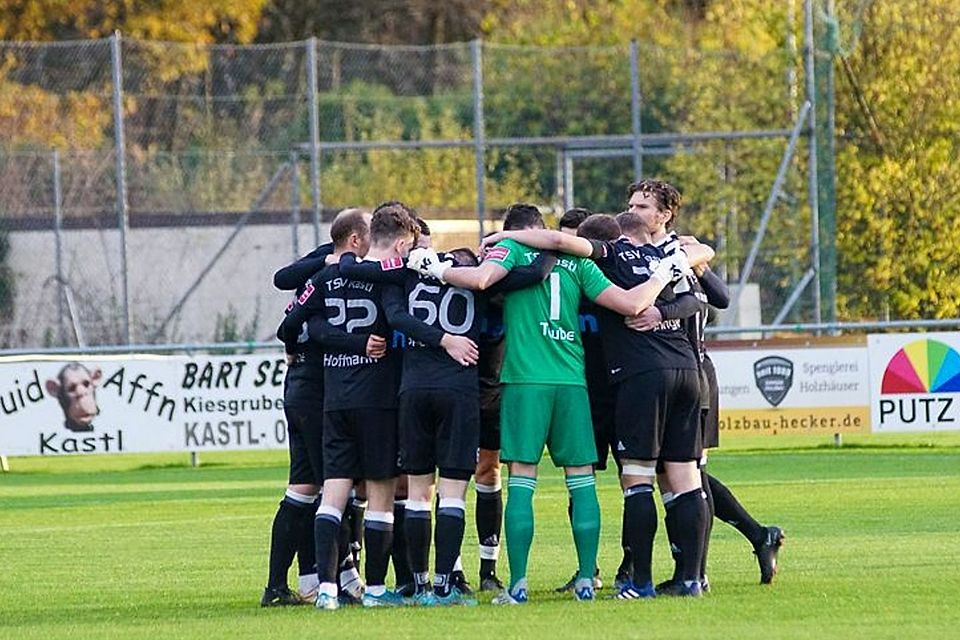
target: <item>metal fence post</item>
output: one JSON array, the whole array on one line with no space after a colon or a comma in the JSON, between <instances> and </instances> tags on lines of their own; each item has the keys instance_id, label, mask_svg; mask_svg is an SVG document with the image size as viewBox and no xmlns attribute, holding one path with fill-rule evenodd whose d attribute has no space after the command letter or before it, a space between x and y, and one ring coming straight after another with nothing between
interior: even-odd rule
<instances>
[{"instance_id":1,"label":"metal fence post","mask_svg":"<svg viewBox=\"0 0 960 640\"><path fill-rule=\"evenodd\" d=\"M811 267L815 269L814 304L815 322L822 323L821 296L820 245L819 232L820 227L817 179L817 142L816 93L814 61L815 54L813 0L805 0L804 13L805 61L805 83L807 99L810 105L808 136L808 196L811 215Z\"/></svg>"},{"instance_id":2,"label":"metal fence post","mask_svg":"<svg viewBox=\"0 0 960 640\"><path fill-rule=\"evenodd\" d=\"M292 249L293 259L296 260L300 256L298 236L300 218L300 194L299 154L295 151L291 151L290 155L291 173L291 211Z\"/></svg>"},{"instance_id":3,"label":"metal fence post","mask_svg":"<svg viewBox=\"0 0 960 640\"><path fill-rule=\"evenodd\" d=\"M317 41L315 37L311 37L306 41L307 55L307 72L309 103L310 168L310 175L312 202L312 217L315 245L320 245L320 224L321 210L319 128L317 63Z\"/></svg>"},{"instance_id":4,"label":"metal fence post","mask_svg":"<svg viewBox=\"0 0 960 640\"><path fill-rule=\"evenodd\" d=\"M61 346L65 344L64 310L63 306L64 300L64 281L62 262L62 198L61 171L59 151L54 149L52 156L54 197L54 212L55 216L54 225L55 247L56 283L58 318L58 341Z\"/></svg>"},{"instance_id":5,"label":"metal fence post","mask_svg":"<svg viewBox=\"0 0 960 640\"><path fill-rule=\"evenodd\" d=\"M565 150L563 151L563 174L564 178L563 187L563 206L564 210L568 210L574 207L574 164L572 155Z\"/></svg>"},{"instance_id":6,"label":"metal fence post","mask_svg":"<svg viewBox=\"0 0 960 640\"><path fill-rule=\"evenodd\" d=\"M125 146L123 116L122 60L121 55L121 35L118 29L111 39L113 94L115 148L116 202L120 240L121 274L121 289L123 316L124 340L126 344L131 344L131 318L129 302L127 256L127 232L129 224L127 191L126 185Z\"/></svg>"},{"instance_id":7,"label":"metal fence post","mask_svg":"<svg viewBox=\"0 0 960 640\"><path fill-rule=\"evenodd\" d=\"M805 123L812 114L812 106L809 102L805 102L801 109L784 152L772 187L764 206L759 225L747 257L741 270L733 307L739 316L740 310L740 303L745 286L750 276L770 219L772 215L774 205L782 195L782 187L792 158Z\"/></svg>"},{"instance_id":8,"label":"metal fence post","mask_svg":"<svg viewBox=\"0 0 960 640\"><path fill-rule=\"evenodd\" d=\"M643 153L641 137L642 132L641 123L641 98L639 80L639 61L638 44L636 40L631 40L630 45L631 102L632 145L633 153L634 181L638 181L642 178L643 166Z\"/></svg>"},{"instance_id":9,"label":"metal fence post","mask_svg":"<svg viewBox=\"0 0 960 640\"><path fill-rule=\"evenodd\" d=\"M818 146L817 155L818 164L817 175L819 233L819 271L821 278L821 303L827 322L835 322L837 318L837 261L836 238L837 221L836 212L835 89L834 66L836 46L835 0L826 0L826 23L821 37L825 39L826 51L817 55L815 46L815 78L823 116L816 137Z\"/></svg>"},{"instance_id":10,"label":"metal fence post","mask_svg":"<svg viewBox=\"0 0 960 640\"><path fill-rule=\"evenodd\" d=\"M479 234L481 240L484 234L484 228L486 201L485 196L485 129L483 103L482 46L482 40L476 39L471 42L471 47L473 66L474 136L475 164L476 200Z\"/></svg>"}]
</instances>

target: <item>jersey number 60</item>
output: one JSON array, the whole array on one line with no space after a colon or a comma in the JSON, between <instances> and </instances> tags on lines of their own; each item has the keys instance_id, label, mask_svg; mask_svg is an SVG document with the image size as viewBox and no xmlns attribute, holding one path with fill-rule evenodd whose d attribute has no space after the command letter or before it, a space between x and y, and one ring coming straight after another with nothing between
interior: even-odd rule
<instances>
[{"instance_id":1,"label":"jersey number 60","mask_svg":"<svg viewBox=\"0 0 960 640\"><path fill-rule=\"evenodd\" d=\"M408 299L408 307L409 313L428 325L433 325L439 320L440 327L449 334L461 335L467 332L473 324L475 313L475 302L473 292L461 289L449 288L440 299L439 306L432 300L419 298L421 293L429 294L435 296L441 291L439 286L418 283L410 293ZM450 318L450 305L454 296L461 296L465 302L465 317L461 323L453 323ZM426 317L414 313L419 309L426 313Z\"/></svg>"}]
</instances>

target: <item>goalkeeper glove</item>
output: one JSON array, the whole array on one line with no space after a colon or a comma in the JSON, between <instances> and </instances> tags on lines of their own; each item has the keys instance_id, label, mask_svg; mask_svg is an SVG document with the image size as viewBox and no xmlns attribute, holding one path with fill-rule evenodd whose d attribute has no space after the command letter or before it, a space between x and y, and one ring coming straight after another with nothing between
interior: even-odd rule
<instances>
[{"instance_id":1,"label":"goalkeeper glove","mask_svg":"<svg viewBox=\"0 0 960 640\"><path fill-rule=\"evenodd\" d=\"M685 251L679 250L660 261L659 265L651 276L659 280L665 285L678 280L685 276L693 274Z\"/></svg>"}]
</instances>

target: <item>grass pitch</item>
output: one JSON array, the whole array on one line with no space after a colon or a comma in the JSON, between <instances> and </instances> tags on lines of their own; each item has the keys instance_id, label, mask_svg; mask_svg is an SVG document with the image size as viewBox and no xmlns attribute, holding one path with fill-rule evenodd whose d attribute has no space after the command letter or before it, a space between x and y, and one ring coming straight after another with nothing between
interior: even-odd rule
<instances>
[{"instance_id":1,"label":"grass pitch","mask_svg":"<svg viewBox=\"0 0 960 640\"><path fill-rule=\"evenodd\" d=\"M12 472L0 476L0 638L222 638L374 637L383 639L447 637L462 638L711 638L860 638L955 637L960 627L960 579L960 436L852 437L842 450L815 446L826 439L730 439L711 459L710 470L730 487L761 522L783 526L789 538L781 554L781 572L772 586L761 586L750 547L733 528L717 521L709 558L712 593L700 600L608 601L609 587L596 603L579 603L551 591L574 570L574 551L566 517L566 492L560 474L544 465L536 499L537 521L531 564L532 603L522 607L498 608L485 603L473 608L316 612L312 608L262 609L257 605L266 577L270 523L285 483L285 457L281 452L204 455L200 469L186 467L186 455L11 459ZM599 489L604 516L601 567L609 582L619 558L620 495L613 474L600 476ZM478 560L470 505L464 562L473 581ZM669 573L669 556L661 525L655 557L655 577L662 579Z\"/></svg>"}]
</instances>

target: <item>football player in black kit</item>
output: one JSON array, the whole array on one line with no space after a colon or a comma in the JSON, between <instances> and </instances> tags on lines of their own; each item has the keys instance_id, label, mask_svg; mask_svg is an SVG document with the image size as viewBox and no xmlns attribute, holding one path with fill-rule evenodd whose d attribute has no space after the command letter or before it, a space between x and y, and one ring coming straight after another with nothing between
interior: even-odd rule
<instances>
[{"instance_id":1,"label":"football player in black kit","mask_svg":"<svg viewBox=\"0 0 960 640\"><path fill-rule=\"evenodd\" d=\"M624 532L633 565L632 580L621 584L618 595L621 600L655 596L650 569L652 546L657 526L652 491L652 481L655 472L661 486L668 484L676 497L664 506L677 517L676 545L688 554L689 561L679 569L678 595L700 595L700 557L691 557L699 552L709 518L696 467L701 451L699 425L699 366L681 322L669 320L660 323L648 332L631 337L625 323L613 317L604 327L611 334L603 339L608 352L609 373L618 386L615 416L618 452L622 461L622 484L624 488ZM597 262L614 282L643 281L643 268L650 269L662 255L644 243L649 239L637 215L626 213L616 218L624 237L615 244L609 258ZM658 299L657 305L671 304L678 309L680 319L695 313L700 304L682 280L674 289Z\"/></svg>"},{"instance_id":2,"label":"football player in black kit","mask_svg":"<svg viewBox=\"0 0 960 640\"><path fill-rule=\"evenodd\" d=\"M603 342L611 381L617 385L615 420L618 453L622 468L621 482L624 490L625 528L633 562L633 579L622 586L617 597L625 600L656 596L651 574L652 545L658 523L652 488L658 460L664 463L663 479L679 494L674 505L681 527L680 543L685 551L683 570L684 595L699 595L699 552L707 514L696 464L700 457L699 380L697 359L680 323L665 323L655 332L639 333L628 328L621 316L604 313L602 324ZM624 235L615 242L597 242L549 231L511 232L513 240L535 247L552 249L593 258L613 283L627 289L646 281L664 256L649 244L649 236L632 216L625 219L618 217ZM699 306L695 297L683 290L684 280L678 281L675 288L668 287L661 296L664 302L682 296L693 314ZM698 244L683 247L693 264L702 264L713 257L712 249Z\"/></svg>"},{"instance_id":3,"label":"football player in black kit","mask_svg":"<svg viewBox=\"0 0 960 640\"><path fill-rule=\"evenodd\" d=\"M657 518L652 492L652 471L656 471L667 511L676 524L675 545L681 552L679 575L672 595L699 596L702 592L700 577L703 542L710 517L697 465L703 449L700 428L700 367L681 320L696 313L700 303L690 289L688 280L683 280L674 288L675 298L663 297L658 303L672 303L681 309L674 319L664 319L647 332L633 332L625 323L612 323L615 343L634 345L627 358L619 359L608 352L612 376L627 374L619 386L617 416L618 448L623 447L624 466L625 520L634 569L632 584L625 584L620 591L620 598L648 597L656 594L649 569ZM649 188L631 192L631 210L617 217L626 240L618 243L618 259L606 262L611 274L630 279L627 267L635 274L644 263L650 265L664 257L662 252L645 243L642 261L631 247L651 240L649 217L665 218L674 215L679 205L679 195L664 208L654 208L647 203L654 198ZM634 200L645 199L638 208Z\"/></svg>"},{"instance_id":4,"label":"football player in black kit","mask_svg":"<svg viewBox=\"0 0 960 640\"><path fill-rule=\"evenodd\" d=\"M314 555L313 517L317 507L317 495L323 479L322 474L323 349L317 340L309 340L310 330L304 325L295 330L287 350L287 370L284 389L284 411L287 422L290 463L288 487L273 521L271 536L268 584L261 600L261 606L278 606L302 604L313 600L318 586ZM299 297L309 285L309 276L322 269L326 258L336 251L348 250L364 255L369 247L368 215L357 209L348 209L338 214L331 226L332 243L322 245L296 262L277 271L273 283L282 290L295 290ZM291 591L287 585L287 572L296 553L298 559L300 579L299 594ZM343 347L363 350L366 345L340 332ZM327 339L335 339L336 333L331 327L315 324L314 334L321 328Z\"/></svg>"},{"instance_id":5,"label":"football player in black kit","mask_svg":"<svg viewBox=\"0 0 960 640\"><path fill-rule=\"evenodd\" d=\"M705 330L709 308L726 309L731 296L725 282L709 269L708 264L694 268L695 278L690 281L701 304L701 310L687 319L687 332L701 363L701 420L704 452L700 464L702 484L711 514L704 543L701 571L701 583L704 590L710 589L706 574L706 562L713 517L717 517L735 527L751 542L759 565L761 584L770 584L777 571L778 552L785 538L781 527L760 525L743 507L729 489L706 471L707 449L719 446L719 392L715 367L705 348ZM662 226L651 229L653 243L667 256L684 242L691 241L689 237L678 237L676 233L668 230L674 224L672 215ZM628 325L637 330L647 330L662 320L676 317L676 310L667 305L658 305L656 309L651 308L635 319L628 319ZM677 575L675 571L674 577L656 587L659 592L669 593L677 588ZM671 196L668 190L658 193L654 190L657 206L663 207L659 200L668 201ZM668 536L672 540L672 533L675 528L668 511L665 520ZM647 183L643 182L631 186L630 197ZM679 561L679 553L675 545L671 545L675 561ZM654 182L651 186L655 189L659 186Z\"/></svg>"},{"instance_id":6,"label":"football player in black kit","mask_svg":"<svg viewBox=\"0 0 960 640\"><path fill-rule=\"evenodd\" d=\"M460 552L465 520L465 494L467 483L475 468L479 421L476 372L478 323L477 302L473 293L447 286L433 279L422 278L398 263L398 268L371 261L357 262L346 255L340 266L341 273L352 279L373 282L395 282L383 290L383 306L391 326L402 333L403 363L398 406L399 430L398 444L400 467L408 482L404 523L408 560L414 579L413 605L434 606L466 603L465 594L452 584L451 575ZM429 570L432 513L435 490L439 495L435 539L435 578L431 589ZM439 469L439 484L434 478Z\"/></svg>"},{"instance_id":7,"label":"football player in black kit","mask_svg":"<svg viewBox=\"0 0 960 640\"><path fill-rule=\"evenodd\" d=\"M362 603L367 607L403 605L403 598L384 586L393 535L393 507L397 470L397 393L400 370L399 353L389 349L382 357L359 356L346 351L331 349L324 354L326 399L324 406L324 491L315 522L317 568L320 584L316 605L318 609L338 609L335 575L337 555L337 533L354 479L365 479L369 505L364 526L366 591ZM341 327L349 334L384 337L390 333L382 303L383 285L349 279L340 274L339 265L330 265L312 279L317 283L313 295L305 299L289 314L322 315L332 326ZM401 262L415 242L420 230L416 221L400 204L377 207L370 224L371 246L368 257L387 265Z\"/></svg>"},{"instance_id":8,"label":"football player in black kit","mask_svg":"<svg viewBox=\"0 0 960 640\"><path fill-rule=\"evenodd\" d=\"M357 262L354 256L345 253L340 262L341 273L350 278L395 284L384 292L384 305L390 324L401 333L393 336L405 346L399 405L399 442L401 469L409 478L405 523L409 562L415 578L413 604L427 606L473 603L461 585L452 578L463 539L466 485L476 466L481 416L477 359L481 328L485 323L486 296L451 286L409 270L371 261ZM546 257L504 279L498 291L517 289L540 282L550 270L543 267L550 259ZM431 590L429 575L430 530L436 474L439 470L439 499L434 540L436 546L434 583ZM443 259L455 261L459 266L475 266L478 258L468 249L458 249L443 255Z\"/></svg>"}]
</instances>

